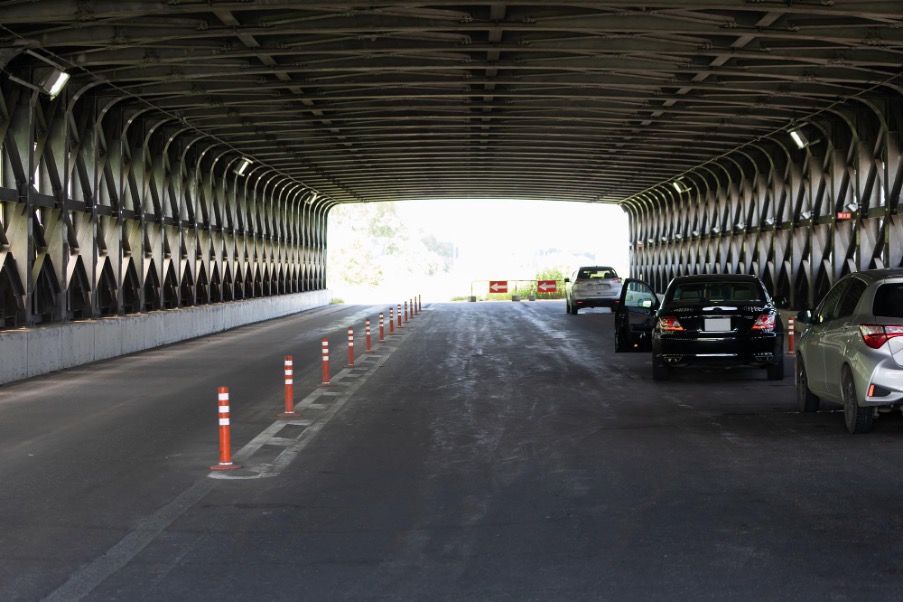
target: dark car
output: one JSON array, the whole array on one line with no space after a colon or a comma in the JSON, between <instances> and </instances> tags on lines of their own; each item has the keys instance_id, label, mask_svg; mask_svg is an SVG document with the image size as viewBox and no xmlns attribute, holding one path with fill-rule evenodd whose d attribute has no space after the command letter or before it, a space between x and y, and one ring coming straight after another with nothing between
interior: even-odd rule
<instances>
[{"instance_id":1,"label":"dark car","mask_svg":"<svg viewBox=\"0 0 904 602\"><path fill-rule=\"evenodd\" d=\"M780 317L762 282L754 276L721 274L676 277L670 282L661 301L646 282L630 279L624 282L621 301L615 312L616 351L652 349L653 380L666 380L671 369L688 366L755 367L764 368L770 381L784 378L783 340L784 334Z\"/></svg>"}]
</instances>

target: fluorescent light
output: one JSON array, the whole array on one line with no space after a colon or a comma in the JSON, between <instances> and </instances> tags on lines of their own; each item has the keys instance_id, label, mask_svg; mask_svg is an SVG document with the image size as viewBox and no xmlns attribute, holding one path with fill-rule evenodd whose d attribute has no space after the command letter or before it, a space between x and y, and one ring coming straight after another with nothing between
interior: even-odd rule
<instances>
[{"instance_id":1,"label":"fluorescent light","mask_svg":"<svg viewBox=\"0 0 904 602\"><path fill-rule=\"evenodd\" d=\"M42 90L47 93L50 97L52 99L56 98L66 85L70 77L65 71L54 69L45 81L41 85Z\"/></svg>"},{"instance_id":2,"label":"fluorescent light","mask_svg":"<svg viewBox=\"0 0 904 602\"><path fill-rule=\"evenodd\" d=\"M680 178L671 182L673 188L679 193L689 192L690 188L684 184Z\"/></svg>"},{"instance_id":3,"label":"fluorescent light","mask_svg":"<svg viewBox=\"0 0 904 602\"><path fill-rule=\"evenodd\" d=\"M243 157L238 167L236 168L235 173L240 176L244 174L248 167L253 163L250 159Z\"/></svg>"},{"instance_id":4,"label":"fluorescent light","mask_svg":"<svg viewBox=\"0 0 904 602\"><path fill-rule=\"evenodd\" d=\"M793 129L788 132L788 134L794 142L795 146L802 149L810 145L810 142L804 134L800 129Z\"/></svg>"}]
</instances>

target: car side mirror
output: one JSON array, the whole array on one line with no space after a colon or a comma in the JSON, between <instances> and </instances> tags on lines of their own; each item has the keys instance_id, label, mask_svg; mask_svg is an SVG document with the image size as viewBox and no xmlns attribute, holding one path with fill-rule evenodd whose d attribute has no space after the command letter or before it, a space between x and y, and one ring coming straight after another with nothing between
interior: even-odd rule
<instances>
[{"instance_id":1,"label":"car side mirror","mask_svg":"<svg viewBox=\"0 0 904 602\"><path fill-rule=\"evenodd\" d=\"M651 308L653 305L653 301L650 299L645 299L641 301L640 306L647 309Z\"/></svg>"},{"instance_id":2,"label":"car side mirror","mask_svg":"<svg viewBox=\"0 0 904 602\"><path fill-rule=\"evenodd\" d=\"M799 312L796 316L796 321L806 324L810 324L812 321L812 314L811 310L804 310Z\"/></svg>"},{"instance_id":3,"label":"car side mirror","mask_svg":"<svg viewBox=\"0 0 904 602\"><path fill-rule=\"evenodd\" d=\"M567 283L571 282L570 278L566 277L563 280L563 282Z\"/></svg>"}]
</instances>

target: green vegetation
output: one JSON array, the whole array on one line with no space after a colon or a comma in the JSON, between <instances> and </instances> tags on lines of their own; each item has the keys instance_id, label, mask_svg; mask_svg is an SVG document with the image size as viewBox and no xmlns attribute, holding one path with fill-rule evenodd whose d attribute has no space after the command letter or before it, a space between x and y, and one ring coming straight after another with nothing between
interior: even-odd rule
<instances>
[{"instance_id":1,"label":"green vegetation","mask_svg":"<svg viewBox=\"0 0 904 602\"><path fill-rule=\"evenodd\" d=\"M564 299L563 277L573 265L592 261L586 257L551 246L533 251L526 241L524 254L517 250L523 245L500 247L498 252L484 243L485 254L479 256L471 249L465 253L453 243L425 230L423 225L414 225L400 203L379 202L371 203L340 205L330 211L328 227L327 264L328 285L336 296L348 303L371 302L375 299L394 301L412 294L421 294L433 300L467 301L472 295L481 300L509 301L517 294L522 301ZM487 273L502 276L518 274L523 280L509 280L509 291L504 294L489 294ZM556 292L539 292L537 281L556 281ZM502 261L513 261L514 269L494 267L504 265Z\"/></svg>"},{"instance_id":2,"label":"green vegetation","mask_svg":"<svg viewBox=\"0 0 904 602\"><path fill-rule=\"evenodd\" d=\"M361 205L341 205L331 210L329 222L330 235L337 234L346 243L336 248L330 247L329 268L331 277L342 283L353 286L376 287L392 282L407 280L416 282L424 278L448 272L452 264L454 249L452 243L437 240L435 236L411 229L398 216L395 203L373 203Z\"/></svg>"}]
</instances>

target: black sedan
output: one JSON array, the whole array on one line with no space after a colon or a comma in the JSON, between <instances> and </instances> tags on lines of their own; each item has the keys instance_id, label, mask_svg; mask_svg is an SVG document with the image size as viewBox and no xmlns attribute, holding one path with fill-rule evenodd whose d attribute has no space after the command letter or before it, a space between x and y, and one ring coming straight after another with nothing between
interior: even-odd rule
<instances>
[{"instance_id":1,"label":"black sedan","mask_svg":"<svg viewBox=\"0 0 904 602\"><path fill-rule=\"evenodd\" d=\"M670 282L661 302L650 286L642 281L629 279L624 282L621 302L616 310L615 319L616 351L652 348L653 380L667 380L670 369L687 366L748 366L765 368L769 380L781 380L784 376L782 321L762 282L756 277L744 275L711 274L677 277Z\"/></svg>"}]
</instances>

